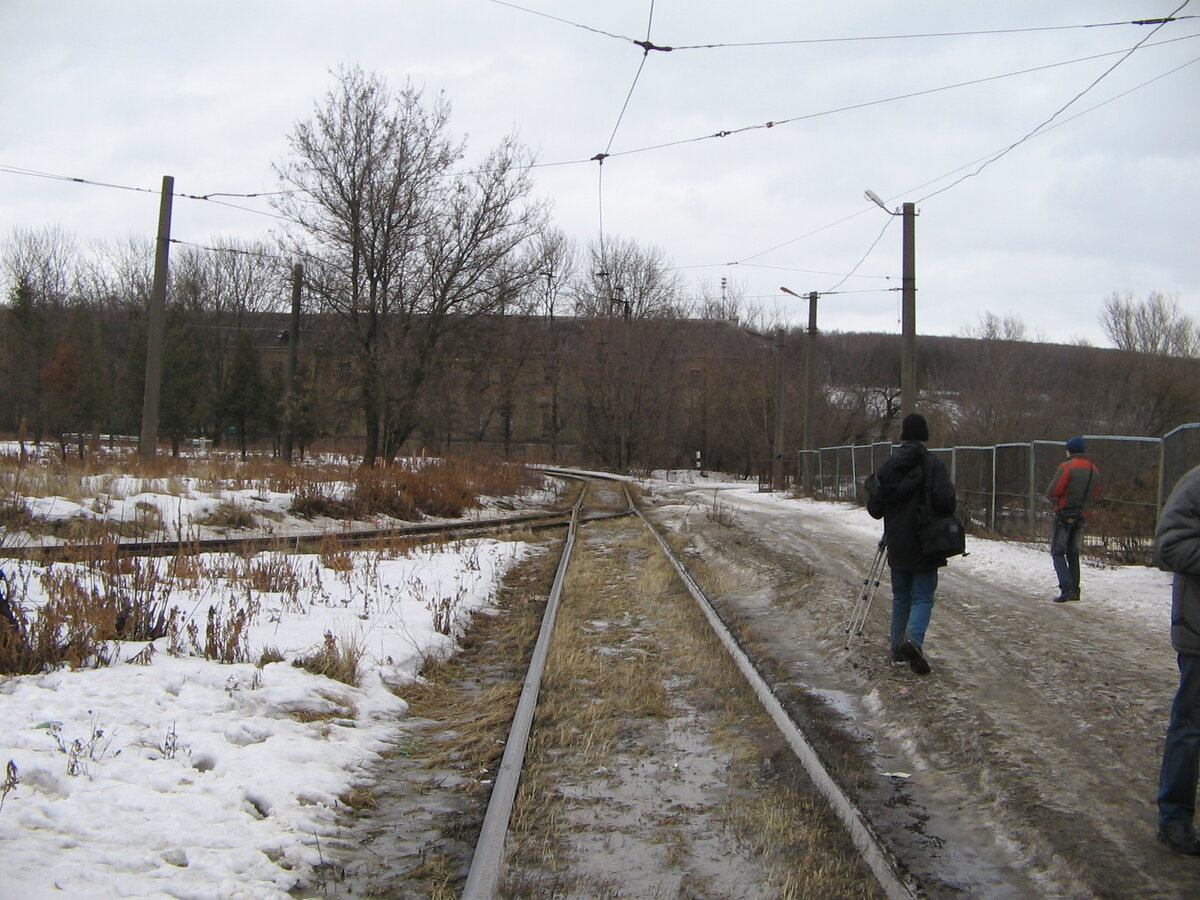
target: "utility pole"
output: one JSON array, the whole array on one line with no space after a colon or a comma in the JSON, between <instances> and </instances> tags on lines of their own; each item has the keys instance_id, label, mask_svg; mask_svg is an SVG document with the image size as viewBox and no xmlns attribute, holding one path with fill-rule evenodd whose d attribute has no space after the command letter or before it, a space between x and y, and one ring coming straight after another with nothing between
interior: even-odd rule
<instances>
[{"instance_id":1,"label":"utility pole","mask_svg":"<svg viewBox=\"0 0 1200 900\"><path fill-rule=\"evenodd\" d=\"M285 373L285 402L284 431L282 445L282 452L285 463L291 464L295 434L296 402L296 381L300 327L300 313L303 276L303 264L297 263L293 265L292 280L291 307L288 335L288 352Z\"/></svg>"},{"instance_id":2,"label":"utility pole","mask_svg":"<svg viewBox=\"0 0 1200 900\"><path fill-rule=\"evenodd\" d=\"M915 228L915 204L907 202L902 205L903 247L902 278L902 345L901 368L901 413L903 417L915 412L918 389L916 378L916 323Z\"/></svg>"},{"instance_id":3,"label":"utility pole","mask_svg":"<svg viewBox=\"0 0 1200 900\"><path fill-rule=\"evenodd\" d=\"M783 490L785 486L784 443L784 391L785 385L783 361L784 337L784 330L781 326L776 332L776 387L774 448L772 465L774 477L774 490Z\"/></svg>"},{"instance_id":4,"label":"utility pole","mask_svg":"<svg viewBox=\"0 0 1200 900\"><path fill-rule=\"evenodd\" d=\"M805 390L805 401L802 440L803 460L802 484L806 490L811 490L812 461L811 456L815 441L814 437L813 420L815 401L815 377L814 372L817 336L817 304L819 292L810 292L808 296L809 302L809 318L805 349L805 366L804 370Z\"/></svg>"},{"instance_id":5,"label":"utility pole","mask_svg":"<svg viewBox=\"0 0 1200 900\"><path fill-rule=\"evenodd\" d=\"M631 428L631 412L629 408L631 393L630 389L632 373L630 329L631 325L631 302L624 297L624 287L620 285L614 288L614 301L623 304L624 330L624 360L621 391L620 468L622 474L627 473L630 463L629 447Z\"/></svg>"},{"instance_id":6,"label":"utility pole","mask_svg":"<svg viewBox=\"0 0 1200 900\"><path fill-rule=\"evenodd\" d=\"M172 176L163 176L162 183L154 271L148 313L147 349L142 423L139 441L139 458L142 463L149 463L155 458L158 432L161 389L165 307L168 271L171 216L174 180Z\"/></svg>"},{"instance_id":7,"label":"utility pole","mask_svg":"<svg viewBox=\"0 0 1200 900\"><path fill-rule=\"evenodd\" d=\"M815 406L815 378L814 373L817 330L817 301L820 294L814 291L807 294L809 305L809 316L807 334L805 341L804 380L804 402L801 449L806 452L802 453L803 460L802 483L806 488L811 488L811 476L812 466L809 451L813 450L814 439L813 418ZM780 286L781 291L799 299L803 297L785 286Z\"/></svg>"}]
</instances>

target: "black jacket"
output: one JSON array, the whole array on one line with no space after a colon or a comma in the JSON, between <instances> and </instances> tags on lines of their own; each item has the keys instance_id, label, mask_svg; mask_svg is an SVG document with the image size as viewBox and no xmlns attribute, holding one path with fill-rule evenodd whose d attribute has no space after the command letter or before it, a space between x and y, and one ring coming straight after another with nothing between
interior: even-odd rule
<instances>
[{"instance_id":1,"label":"black jacket","mask_svg":"<svg viewBox=\"0 0 1200 900\"><path fill-rule=\"evenodd\" d=\"M1200 466L1182 476L1165 503L1157 525L1155 538L1156 560L1161 568L1174 572L1171 630L1172 644L1177 652L1192 655L1200 655Z\"/></svg>"},{"instance_id":2,"label":"black jacket","mask_svg":"<svg viewBox=\"0 0 1200 900\"><path fill-rule=\"evenodd\" d=\"M924 571L946 565L946 558L926 558L920 551L917 530L926 520L925 507L924 461L928 457L932 463L931 506L935 513L952 514L956 507L956 493L944 464L919 442L909 442L897 447L875 474L878 481L878 488L868 500L868 511L876 519L882 518L885 524L884 537L887 545L888 563L892 569L903 571Z\"/></svg>"}]
</instances>

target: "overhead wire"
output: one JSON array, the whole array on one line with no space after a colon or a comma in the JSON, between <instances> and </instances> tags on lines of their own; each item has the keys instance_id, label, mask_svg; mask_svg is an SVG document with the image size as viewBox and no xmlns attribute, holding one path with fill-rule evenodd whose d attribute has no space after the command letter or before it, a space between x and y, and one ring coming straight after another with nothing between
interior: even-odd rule
<instances>
[{"instance_id":1,"label":"overhead wire","mask_svg":"<svg viewBox=\"0 0 1200 900\"><path fill-rule=\"evenodd\" d=\"M928 194L916 201L920 203L951 189L967 180L978 175L989 166L1048 127L1055 119L1093 89L1105 78L1132 56L1150 38L1174 18L1166 17L1153 30L1107 69L1031 131L979 165L979 168L962 176L950 184ZM1189 4L1192 0L1185 0L1174 10L1173 16Z\"/></svg>"},{"instance_id":2,"label":"overhead wire","mask_svg":"<svg viewBox=\"0 0 1200 900\"><path fill-rule=\"evenodd\" d=\"M1171 17L1064 25L1030 26L1017 28L983 29L957 31L904 33L894 34L736 42L720 42L686 45L659 45L651 43L648 37L642 41L504 0L489 0L493 3L613 39L633 44L647 51L669 52L687 50L718 49L883 41L1019 34L1114 27L1160 25L1168 22L1199 18L1194 16Z\"/></svg>"},{"instance_id":3,"label":"overhead wire","mask_svg":"<svg viewBox=\"0 0 1200 900\"><path fill-rule=\"evenodd\" d=\"M170 238L168 243L187 246L206 251L266 259L290 263L292 259L274 254L258 251L248 250L232 247L211 246L176 238Z\"/></svg>"},{"instance_id":4,"label":"overhead wire","mask_svg":"<svg viewBox=\"0 0 1200 900\"><path fill-rule=\"evenodd\" d=\"M605 151L596 155L593 159L598 165L597 183L598 195L598 221L600 252L601 260L604 261L603 192L603 164L615 139L643 70L650 51L645 49L636 72L611 133ZM653 26L654 6L655 0L650 0L649 14L647 24L647 43Z\"/></svg>"},{"instance_id":5,"label":"overhead wire","mask_svg":"<svg viewBox=\"0 0 1200 900\"><path fill-rule=\"evenodd\" d=\"M667 51L710 49L743 48L778 46L903 40L974 36L987 36L1126 26L1143 26L1163 24L1167 22L1199 18L1195 16L1172 17L1166 18L1067 25L1033 26L1018 28L969 30L964 31L930 32L824 38L791 39L763 41L735 42L667 46L653 48Z\"/></svg>"},{"instance_id":6,"label":"overhead wire","mask_svg":"<svg viewBox=\"0 0 1200 900\"><path fill-rule=\"evenodd\" d=\"M822 293L828 294L832 293L849 279L854 276L857 271L875 249L886 232L890 227L894 217L889 215L879 233L863 255L850 271L844 275L833 286Z\"/></svg>"},{"instance_id":7,"label":"overhead wire","mask_svg":"<svg viewBox=\"0 0 1200 900\"><path fill-rule=\"evenodd\" d=\"M47 179L127 191L159 194L160 190L99 181L73 176L68 176L19 167L0 163L0 172L43 178Z\"/></svg>"},{"instance_id":8,"label":"overhead wire","mask_svg":"<svg viewBox=\"0 0 1200 900\"><path fill-rule=\"evenodd\" d=\"M502 0L490 0L490 2L558 22L593 33L625 42L636 43L633 39L626 36L605 31L601 29L547 13Z\"/></svg>"},{"instance_id":9,"label":"overhead wire","mask_svg":"<svg viewBox=\"0 0 1200 900\"><path fill-rule=\"evenodd\" d=\"M1027 140L1073 120L1198 61L1193 60L1059 122L1051 125L1063 112L1092 90L1137 50L1196 38L1196 34L1150 43L1150 39L1168 23L1199 17L1177 15L1191 0L1186 0L1169 16L1164 18L1070 26L1052 26L970 32L950 32L764 42L754 44L696 45L677 49L695 49L725 46L754 46L769 43L813 43L957 36L1107 27L1123 25L1155 25L1154 29L1131 48L1069 60L824 111L662 144L612 153L611 149L651 50L675 49L653 45L650 40L654 9L652 0L645 41L639 41L499 0L490 1L610 37L631 42L643 49L642 58L609 139L605 152L589 159L530 164L527 168L543 168L597 161L601 164L598 188L600 194L601 236L603 240L603 200L602 165L604 157L628 155L746 132L963 87L1091 60L1120 53L1122 57L1036 128L1016 142L914 189L929 185L969 166L983 162L979 169L938 190L922 197L920 202L945 191L973 176ZM44 172L0 163L0 172L4 172L157 195L159 190ZM220 201L215 197L237 197L252 198L301 192L287 190L268 192L240 193L176 194L184 198L215 203L237 210L287 221L295 221L288 217ZM868 211L869 207L761 252L723 265L748 265L749 261L838 225ZM858 265L842 279L872 276L855 276ZM872 250L887 229L886 225L872 244ZM870 248L859 264L871 253Z\"/></svg>"},{"instance_id":10,"label":"overhead wire","mask_svg":"<svg viewBox=\"0 0 1200 900\"><path fill-rule=\"evenodd\" d=\"M631 149L604 153L605 158L615 158L675 147L703 141L722 138L757 130L771 129L780 126L889 103L971 86L1094 60L1119 54L1127 55L1141 44L1132 48L1101 53L969 80L847 105L830 109L720 131L700 136L675 140ZM1160 46L1200 37L1199 33L1153 43L1145 46Z\"/></svg>"},{"instance_id":11,"label":"overhead wire","mask_svg":"<svg viewBox=\"0 0 1200 900\"><path fill-rule=\"evenodd\" d=\"M1036 136L1040 137L1081 117L1200 62L1200 57L1196 57L1121 92L1042 129ZM736 261L690 266L686 268L707 268L725 266L747 265L750 260L756 259L856 218L873 210L875 206L866 206L853 213ZM1006 148L1000 148L897 194L889 200L911 194L1004 152Z\"/></svg>"}]
</instances>

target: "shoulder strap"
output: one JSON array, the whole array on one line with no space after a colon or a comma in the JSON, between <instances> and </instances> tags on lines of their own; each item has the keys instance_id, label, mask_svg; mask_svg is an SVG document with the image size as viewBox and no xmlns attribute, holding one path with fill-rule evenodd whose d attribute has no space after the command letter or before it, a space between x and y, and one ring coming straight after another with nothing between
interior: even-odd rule
<instances>
[{"instance_id":1,"label":"shoulder strap","mask_svg":"<svg viewBox=\"0 0 1200 900\"><path fill-rule=\"evenodd\" d=\"M1081 504L1081 510L1087 505L1090 499L1090 488L1097 470L1097 468L1089 462L1089 472Z\"/></svg>"},{"instance_id":2,"label":"shoulder strap","mask_svg":"<svg viewBox=\"0 0 1200 900\"><path fill-rule=\"evenodd\" d=\"M925 516L927 519L932 517L932 503L933 457L927 450L922 461L924 488L924 504Z\"/></svg>"}]
</instances>

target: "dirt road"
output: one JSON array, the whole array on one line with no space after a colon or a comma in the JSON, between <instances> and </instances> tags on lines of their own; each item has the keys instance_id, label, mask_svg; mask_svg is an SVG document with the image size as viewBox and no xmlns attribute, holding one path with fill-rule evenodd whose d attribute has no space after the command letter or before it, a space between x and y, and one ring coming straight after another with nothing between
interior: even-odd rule
<instances>
[{"instance_id":1,"label":"dirt road","mask_svg":"<svg viewBox=\"0 0 1200 900\"><path fill-rule=\"evenodd\" d=\"M943 571L927 647L935 672L924 679L885 660L891 600L885 575L862 637L848 640L844 627L850 603L860 590L874 547L858 532L802 513L771 517L768 528L744 494L723 494L713 515L714 490L656 484L649 499L658 506L652 516L691 550L696 564L717 586L725 616L738 622L759 662L793 686L792 703L808 715L813 737L844 785L929 896L1048 897L1200 897L1200 862L1171 854L1156 842L1154 799L1162 739L1177 675L1165 630L1123 611L1113 598L1087 597L1079 604L1053 604L1049 589L1039 595L952 564Z\"/></svg>"}]
</instances>

